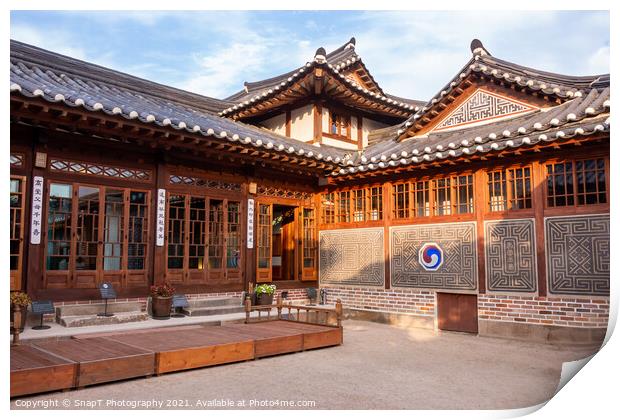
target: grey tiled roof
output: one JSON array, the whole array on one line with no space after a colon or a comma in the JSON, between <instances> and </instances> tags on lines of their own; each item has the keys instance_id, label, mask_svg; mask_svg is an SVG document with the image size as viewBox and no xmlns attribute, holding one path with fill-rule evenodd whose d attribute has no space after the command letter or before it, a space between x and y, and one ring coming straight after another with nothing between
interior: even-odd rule
<instances>
[{"instance_id":1,"label":"grey tiled roof","mask_svg":"<svg viewBox=\"0 0 620 420\"><path fill-rule=\"evenodd\" d=\"M321 161L339 163L346 151L328 146L319 147L297 141L260 128L217 116L212 111L223 101L194 94L154 83L12 40L10 58L10 89L12 93L28 97L40 97L49 102L63 103L71 107L81 107L89 111L121 116L125 118L138 120L142 122L220 138L254 147L281 152Z\"/></svg>"},{"instance_id":2,"label":"grey tiled roof","mask_svg":"<svg viewBox=\"0 0 620 420\"><path fill-rule=\"evenodd\" d=\"M431 132L427 135L414 137L399 141L394 140L393 132L399 126L393 126L374 131L369 135L369 139L375 137L375 142L361 153L344 163L348 167L340 170L339 175L402 165L412 165L437 160L448 159L460 156L532 145L537 143L607 131L610 127L610 87L590 89L587 95L581 96L554 107L536 111L513 118L468 128L437 132Z\"/></svg>"},{"instance_id":3,"label":"grey tiled roof","mask_svg":"<svg viewBox=\"0 0 620 420\"><path fill-rule=\"evenodd\" d=\"M383 101L393 104L402 104L412 112L417 111L417 106L421 106L426 102L396 96L385 93L366 68L361 58L355 51L355 40L353 37L350 41L326 55L321 47L318 51L314 60L295 70L270 78L255 82L245 82L242 90L228 97L225 101L234 102L234 105L222 110L221 116L253 103L259 102L280 90L291 85L298 79L307 73L308 68L316 64L324 64L338 75L342 75L342 71L358 62L365 70L378 90L371 95L368 95L368 99L379 102ZM352 89L363 90L360 86L353 82L349 84ZM325 59L317 58L322 50Z\"/></svg>"}]
</instances>

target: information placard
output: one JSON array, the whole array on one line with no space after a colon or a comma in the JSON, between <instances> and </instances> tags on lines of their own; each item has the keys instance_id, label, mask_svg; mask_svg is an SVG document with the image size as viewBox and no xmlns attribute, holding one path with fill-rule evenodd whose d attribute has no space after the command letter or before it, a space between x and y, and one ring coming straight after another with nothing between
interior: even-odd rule
<instances>
[{"instance_id":1,"label":"information placard","mask_svg":"<svg viewBox=\"0 0 620 420\"><path fill-rule=\"evenodd\" d=\"M165 237L165 220L166 198L166 189L158 189L157 196L157 206L156 229L156 246L163 246Z\"/></svg>"},{"instance_id":2,"label":"information placard","mask_svg":"<svg viewBox=\"0 0 620 420\"><path fill-rule=\"evenodd\" d=\"M247 214L247 248L251 250L254 246L254 199L248 199Z\"/></svg>"},{"instance_id":3,"label":"information placard","mask_svg":"<svg viewBox=\"0 0 620 420\"><path fill-rule=\"evenodd\" d=\"M42 224L41 224L43 208L43 199L44 179L40 176L35 176L33 179L32 208L31 213L31 233L30 240L31 244L40 244L41 236Z\"/></svg>"},{"instance_id":4,"label":"information placard","mask_svg":"<svg viewBox=\"0 0 620 420\"><path fill-rule=\"evenodd\" d=\"M37 314L45 314L54 313L55 309L52 301L48 300L44 300L46 301L32 301L31 305L32 309L32 313Z\"/></svg>"},{"instance_id":5,"label":"information placard","mask_svg":"<svg viewBox=\"0 0 620 420\"><path fill-rule=\"evenodd\" d=\"M116 293L111 283L102 283L99 287L100 292L102 299L115 299L116 297Z\"/></svg>"},{"instance_id":6,"label":"information placard","mask_svg":"<svg viewBox=\"0 0 620 420\"><path fill-rule=\"evenodd\" d=\"M189 303L185 295L181 294L177 295L173 295L172 307L175 308L185 308L189 306Z\"/></svg>"}]
</instances>

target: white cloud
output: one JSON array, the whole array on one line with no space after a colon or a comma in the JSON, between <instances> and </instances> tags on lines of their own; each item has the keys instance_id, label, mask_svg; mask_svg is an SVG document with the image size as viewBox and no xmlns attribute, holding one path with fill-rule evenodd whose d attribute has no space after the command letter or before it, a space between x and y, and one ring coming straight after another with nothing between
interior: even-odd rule
<instances>
[{"instance_id":1,"label":"white cloud","mask_svg":"<svg viewBox=\"0 0 620 420\"><path fill-rule=\"evenodd\" d=\"M78 45L72 38L70 34L58 31L43 31L35 26L24 24L11 24L11 38L20 41L69 56L78 59L87 60L87 54L86 50Z\"/></svg>"},{"instance_id":2,"label":"white cloud","mask_svg":"<svg viewBox=\"0 0 620 420\"><path fill-rule=\"evenodd\" d=\"M600 48L595 51L589 56L587 60L586 73L593 74L608 73L610 66L610 50L609 46L605 46Z\"/></svg>"}]
</instances>

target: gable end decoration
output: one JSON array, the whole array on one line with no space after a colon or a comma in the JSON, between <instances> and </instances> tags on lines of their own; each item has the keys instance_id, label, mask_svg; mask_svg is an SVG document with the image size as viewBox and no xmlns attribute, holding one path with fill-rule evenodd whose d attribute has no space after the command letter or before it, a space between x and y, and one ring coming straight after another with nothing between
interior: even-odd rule
<instances>
[{"instance_id":1,"label":"gable end decoration","mask_svg":"<svg viewBox=\"0 0 620 420\"><path fill-rule=\"evenodd\" d=\"M526 103L513 100L505 97L479 88L477 91L455 110L441 121L432 131L437 131L450 129L493 119L512 116L532 111L539 109Z\"/></svg>"}]
</instances>

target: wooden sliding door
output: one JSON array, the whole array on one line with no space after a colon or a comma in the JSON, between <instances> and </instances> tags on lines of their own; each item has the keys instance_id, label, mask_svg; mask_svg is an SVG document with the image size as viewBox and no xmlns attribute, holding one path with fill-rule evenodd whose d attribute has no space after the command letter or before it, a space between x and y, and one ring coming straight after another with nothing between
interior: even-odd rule
<instances>
[{"instance_id":1,"label":"wooden sliding door","mask_svg":"<svg viewBox=\"0 0 620 420\"><path fill-rule=\"evenodd\" d=\"M47 229L45 239L45 279L47 288L94 288L103 282L110 282L117 288L131 286L146 286L147 276L149 192L125 188L54 182L50 182L48 187L47 210Z\"/></svg>"},{"instance_id":2,"label":"wooden sliding door","mask_svg":"<svg viewBox=\"0 0 620 420\"><path fill-rule=\"evenodd\" d=\"M301 272L301 280L305 281L318 280L318 253L317 238L316 209L309 207L301 207L299 211L300 229L299 249Z\"/></svg>"},{"instance_id":3,"label":"wooden sliding door","mask_svg":"<svg viewBox=\"0 0 620 420\"><path fill-rule=\"evenodd\" d=\"M10 290L21 290L23 263L24 238L25 196L25 177L16 177L12 176L10 179L10 243Z\"/></svg>"},{"instance_id":4,"label":"wooden sliding door","mask_svg":"<svg viewBox=\"0 0 620 420\"><path fill-rule=\"evenodd\" d=\"M258 203L256 238L257 263L256 276L256 283L272 281L272 238L273 204Z\"/></svg>"},{"instance_id":5,"label":"wooden sliding door","mask_svg":"<svg viewBox=\"0 0 620 420\"><path fill-rule=\"evenodd\" d=\"M241 264L241 205L239 201L173 193L168 196L168 221L166 278L170 283L191 285L202 284L220 284L242 281Z\"/></svg>"}]
</instances>

